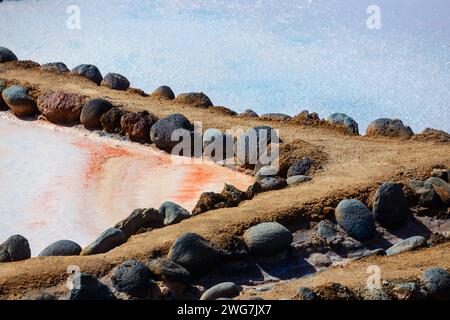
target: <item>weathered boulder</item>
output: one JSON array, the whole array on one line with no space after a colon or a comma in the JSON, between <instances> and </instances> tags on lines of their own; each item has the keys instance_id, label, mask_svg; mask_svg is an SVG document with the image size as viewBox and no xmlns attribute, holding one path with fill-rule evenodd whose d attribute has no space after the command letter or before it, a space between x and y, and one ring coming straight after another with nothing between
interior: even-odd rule
<instances>
[{"instance_id":1,"label":"weathered boulder","mask_svg":"<svg viewBox=\"0 0 450 320\"><path fill-rule=\"evenodd\" d=\"M379 222L383 226L390 228L396 228L405 224L409 215L408 203L401 186L392 182L388 182L381 185L376 194L372 212L375 220Z\"/></svg>"},{"instance_id":2,"label":"weathered boulder","mask_svg":"<svg viewBox=\"0 0 450 320\"><path fill-rule=\"evenodd\" d=\"M176 239L169 251L168 259L184 267L194 276L204 275L215 267L220 263L223 254L218 250L214 248L202 237L194 233L185 233Z\"/></svg>"},{"instance_id":3,"label":"weathered boulder","mask_svg":"<svg viewBox=\"0 0 450 320\"><path fill-rule=\"evenodd\" d=\"M159 207L159 211L162 216L165 217L163 221L164 225L169 225L178 223L181 221L190 217L190 213L186 209L175 203L170 201L166 201Z\"/></svg>"},{"instance_id":4,"label":"weathered boulder","mask_svg":"<svg viewBox=\"0 0 450 320\"><path fill-rule=\"evenodd\" d=\"M311 180L311 177L306 175L295 175L287 178L286 181L288 185L294 185L309 181Z\"/></svg>"},{"instance_id":5,"label":"weathered boulder","mask_svg":"<svg viewBox=\"0 0 450 320\"><path fill-rule=\"evenodd\" d=\"M76 256L80 254L82 250L82 248L76 243L72 241L68 240L59 240L46 247L45 249L40 252L39 256Z\"/></svg>"},{"instance_id":6,"label":"weathered boulder","mask_svg":"<svg viewBox=\"0 0 450 320\"><path fill-rule=\"evenodd\" d=\"M151 276L150 270L146 266L140 262L136 260L127 260L113 269L111 279L112 283L114 287L117 291L122 292L130 296L140 298L144 298L149 296L152 292L152 287L157 285L152 281Z\"/></svg>"},{"instance_id":7,"label":"weathered boulder","mask_svg":"<svg viewBox=\"0 0 450 320\"><path fill-rule=\"evenodd\" d=\"M420 236L414 236L400 241L396 243L392 246L386 250L386 255L392 255L404 252L416 250L417 249L426 246L426 240L424 237Z\"/></svg>"},{"instance_id":8,"label":"weathered boulder","mask_svg":"<svg viewBox=\"0 0 450 320\"><path fill-rule=\"evenodd\" d=\"M225 183L224 186L223 191L222 189L221 194L228 206L231 207L237 206L242 201L246 200L246 193L238 189L232 185Z\"/></svg>"},{"instance_id":9,"label":"weathered boulder","mask_svg":"<svg viewBox=\"0 0 450 320\"><path fill-rule=\"evenodd\" d=\"M192 92L190 93L183 93L178 95L175 100L178 103L186 104L190 105L194 107L203 108L207 108L214 105L211 101L208 96L201 92L200 93Z\"/></svg>"},{"instance_id":10,"label":"weathered boulder","mask_svg":"<svg viewBox=\"0 0 450 320\"><path fill-rule=\"evenodd\" d=\"M167 86L160 86L150 95L161 99L169 100L171 100L175 99L175 95L171 88Z\"/></svg>"},{"instance_id":11,"label":"weathered boulder","mask_svg":"<svg viewBox=\"0 0 450 320\"><path fill-rule=\"evenodd\" d=\"M102 129L102 124L100 120L103 114L104 114L113 108L113 105L108 101L104 99L91 99L83 106L81 112L80 117L80 121L84 126L85 128L90 129Z\"/></svg>"},{"instance_id":12,"label":"weathered boulder","mask_svg":"<svg viewBox=\"0 0 450 320\"><path fill-rule=\"evenodd\" d=\"M221 194L212 192L206 192L202 193L197 203L192 211L192 215L196 215L204 212L220 208L226 207L226 200Z\"/></svg>"},{"instance_id":13,"label":"weathered boulder","mask_svg":"<svg viewBox=\"0 0 450 320\"><path fill-rule=\"evenodd\" d=\"M31 252L28 241L27 239L20 235L13 235L0 245L0 263L5 262L11 262L25 260L31 258Z\"/></svg>"},{"instance_id":14,"label":"weathered boulder","mask_svg":"<svg viewBox=\"0 0 450 320\"><path fill-rule=\"evenodd\" d=\"M118 108L114 107L105 113L100 117L100 121L103 128L106 132L111 133L115 133L119 134L123 132L121 125L121 119L124 113Z\"/></svg>"},{"instance_id":15,"label":"weathered boulder","mask_svg":"<svg viewBox=\"0 0 450 320\"><path fill-rule=\"evenodd\" d=\"M299 175L307 175L311 167L314 165L315 161L309 157L304 157L300 159L299 159L292 164L289 168L287 172L287 177L289 177Z\"/></svg>"},{"instance_id":16,"label":"weathered boulder","mask_svg":"<svg viewBox=\"0 0 450 320\"><path fill-rule=\"evenodd\" d=\"M117 223L114 228L121 230L127 239L138 232L142 228L152 227L153 228L158 228L163 226L165 217L161 212L157 210L152 208L146 209L139 208L134 210L130 215Z\"/></svg>"},{"instance_id":17,"label":"weathered boulder","mask_svg":"<svg viewBox=\"0 0 450 320\"><path fill-rule=\"evenodd\" d=\"M317 226L316 235L326 240L328 244L329 243L332 243L338 241L340 237L339 236L339 232L337 226L330 221L328 220L322 220Z\"/></svg>"},{"instance_id":18,"label":"weathered boulder","mask_svg":"<svg viewBox=\"0 0 450 320\"><path fill-rule=\"evenodd\" d=\"M220 298L232 298L238 296L242 290L242 287L232 282L224 282L216 285L210 288L204 292L200 298L200 300L216 300Z\"/></svg>"},{"instance_id":19,"label":"weathered boulder","mask_svg":"<svg viewBox=\"0 0 450 320\"><path fill-rule=\"evenodd\" d=\"M64 63L60 62L56 62L52 63L47 63L40 66L41 70L48 71L52 71L61 73L65 73L70 71L66 65Z\"/></svg>"},{"instance_id":20,"label":"weathered boulder","mask_svg":"<svg viewBox=\"0 0 450 320\"><path fill-rule=\"evenodd\" d=\"M243 238L251 254L262 256L268 256L276 254L284 250L289 248L293 240L293 237L290 231L282 225L276 222L264 222L266 223L261 223L250 228L244 233Z\"/></svg>"},{"instance_id":21,"label":"weathered boulder","mask_svg":"<svg viewBox=\"0 0 450 320\"><path fill-rule=\"evenodd\" d=\"M17 57L10 49L3 47L0 46L0 63L3 63L13 61L17 61L18 59Z\"/></svg>"},{"instance_id":22,"label":"weathered boulder","mask_svg":"<svg viewBox=\"0 0 450 320\"><path fill-rule=\"evenodd\" d=\"M253 199L253 197L262 192L263 192L263 190L260 183L259 182L255 182L249 186L246 191L246 198L249 199Z\"/></svg>"},{"instance_id":23,"label":"weathered boulder","mask_svg":"<svg viewBox=\"0 0 450 320\"><path fill-rule=\"evenodd\" d=\"M439 207L442 205L442 201L436 192L433 186L430 182L425 182L417 180L409 180L408 185L414 195L418 200L419 204L425 207Z\"/></svg>"},{"instance_id":24,"label":"weathered boulder","mask_svg":"<svg viewBox=\"0 0 450 320\"><path fill-rule=\"evenodd\" d=\"M421 281L431 298L436 299L443 299L447 300L450 299L450 273L446 270L442 268L430 268L423 273L421 277Z\"/></svg>"},{"instance_id":25,"label":"weathered boulder","mask_svg":"<svg viewBox=\"0 0 450 320\"><path fill-rule=\"evenodd\" d=\"M128 79L122 75L115 73L108 73L103 79L101 82L101 86L103 86L116 90L120 90L124 91L128 89L130 87L130 83Z\"/></svg>"},{"instance_id":26,"label":"weathered boulder","mask_svg":"<svg viewBox=\"0 0 450 320\"><path fill-rule=\"evenodd\" d=\"M280 177L267 177L265 178L264 178L258 182L260 184L261 188L261 192L265 192L273 190L278 190L282 189L287 186L286 180Z\"/></svg>"},{"instance_id":27,"label":"weathered boulder","mask_svg":"<svg viewBox=\"0 0 450 320\"><path fill-rule=\"evenodd\" d=\"M83 64L73 68L69 73L81 76L82 76L97 84L98 85L100 85L103 79L103 78L99 70L96 66L88 64Z\"/></svg>"},{"instance_id":28,"label":"weathered boulder","mask_svg":"<svg viewBox=\"0 0 450 320\"><path fill-rule=\"evenodd\" d=\"M37 114L39 112L35 102L28 94L28 89L22 86L14 85L7 88L2 91L2 98L5 103L11 110L16 116L29 116Z\"/></svg>"},{"instance_id":29,"label":"weathered boulder","mask_svg":"<svg viewBox=\"0 0 450 320\"><path fill-rule=\"evenodd\" d=\"M395 119L381 118L376 120L375 120L369 124L366 130L366 136L380 136L397 137L408 138L415 135L409 126L405 126L401 120Z\"/></svg>"},{"instance_id":30,"label":"weathered boulder","mask_svg":"<svg viewBox=\"0 0 450 320\"><path fill-rule=\"evenodd\" d=\"M347 132L354 135L359 135L358 125L354 119L353 119L347 115L342 113L332 113L327 120L330 123L339 126L341 126L345 127Z\"/></svg>"},{"instance_id":31,"label":"weathered boulder","mask_svg":"<svg viewBox=\"0 0 450 320\"><path fill-rule=\"evenodd\" d=\"M444 180L437 177L431 177L425 181L433 186L433 188L439 197L446 206L450 206L450 184L445 181Z\"/></svg>"},{"instance_id":32,"label":"weathered boulder","mask_svg":"<svg viewBox=\"0 0 450 320\"><path fill-rule=\"evenodd\" d=\"M259 117L257 113L250 109L246 109L245 111L238 115L241 117L248 118L255 118Z\"/></svg>"},{"instance_id":33,"label":"weathered boulder","mask_svg":"<svg viewBox=\"0 0 450 320\"><path fill-rule=\"evenodd\" d=\"M115 228L110 228L105 231L92 243L86 247L82 250L81 255L90 255L108 252L114 248L126 242L126 237L124 233L120 230Z\"/></svg>"},{"instance_id":34,"label":"weathered boulder","mask_svg":"<svg viewBox=\"0 0 450 320\"><path fill-rule=\"evenodd\" d=\"M69 299L72 300L114 300L116 299L114 295L106 285L100 282L97 278L92 275L83 273L78 273L73 276L71 284L70 294Z\"/></svg>"},{"instance_id":35,"label":"weathered boulder","mask_svg":"<svg viewBox=\"0 0 450 320\"><path fill-rule=\"evenodd\" d=\"M143 111L139 112L129 112L124 114L121 119L121 126L125 135L126 135L133 141L144 143L146 142L150 142L150 128L159 120L156 116L152 114L147 111Z\"/></svg>"},{"instance_id":36,"label":"weathered boulder","mask_svg":"<svg viewBox=\"0 0 450 320\"><path fill-rule=\"evenodd\" d=\"M178 283L187 284L191 283L191 276L188 270L180 265L168 259L157 258L149 261L147 265L154 279L169 282L173 282Z\"/></svg>"},{"instance_id":37,"label":"weathered boulder","mask_svg":"<svg viewBox=\"0 0 450 320\"><path fill-rule=\"evenodd\" d=\"M259 169L255 174L254 177L255 181L260 181L265 178L268 177L273 177L277 176L279 171L278 168L277 168L273 166L264 166L260 168Z\"/></svg>"},{"instance_id":38,"label":"weathered boulder","mask_svg":"<svg viewBox=\"0 0 450 320\"><path fill-rule=\"evenodd\" d=\"M364 240L369 239L375 236L375 227L373 217L371 212L364 204L359 201L355 199L346 199L341 201L338 205L335 210L335 217L338 224L341 228L351 236L358 240Z\"/></svg>"},{"instance_id":39,"label":"weathered boulder","mask_svg":"<svg viewBox=\"0 0 450 320\"><path fill-rule=\"evenodd\" d=\"M86 97L73 93L68 93L60 91L48 91L38 97L37 105L40 112L45 116L47 120L53 123L72 124L80 122L80 117L81 111L86 99Z\"/></svg>"},{"instance_id":40,"label":"weathered boulder","mask_svg":"<svg viewBox=\"0 0 450 320\"><path fill-rule=\"evenodd\" d=\"M155 143L156 147L160 149L170 151L173 147L180 142L172 139L172 135L177 129L186 130L190 133L193 129L193 126L189 120L184 116L180 114L173 114L165 118L158 120L152 127L150 131L150 137L152 142Z\"/></svg>"}]
</instances>

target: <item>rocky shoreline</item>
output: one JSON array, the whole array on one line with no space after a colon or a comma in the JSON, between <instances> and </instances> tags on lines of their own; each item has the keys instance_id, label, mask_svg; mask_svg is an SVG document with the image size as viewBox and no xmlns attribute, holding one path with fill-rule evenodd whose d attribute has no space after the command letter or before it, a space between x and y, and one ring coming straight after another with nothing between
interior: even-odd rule
<instances>
[{"instance_id":1,"label":"rocky shoreline","mask_svg":"<svg viewBox=\"0 0 450 320\"><path fill-rule=\"evenodd\" d=\"M424 181L411 179L405 183L385 182L378 188L371 202L342 197L334 207L328 207L322 221L309 227L301 237L304 241L297 241L295 232L278 222L260 222L250 227L239 237L232 237L224 247L219 247L195 233L186 233L178 237L172 245L166 257L151 257L146 261L128 260L117 266L101 281L92 275L77 272L71 279L73 285L69 292L55 294L48 292L26 297L36 299L212 299L237 297L243 289L242 284L227 281L213 286L205 291L200 283L209 277L218 278L217 269L229 268L228 273L247 271L247 280L261 278L261 283L274 280L265 276L264 268L281 277L292 272L293 265L307 261L297 274L308 274L310 269L320 270L345 261L370 255L391 255L435 245L448 240L449 234L444 232L437 235L413 228L424 215L448 222L450 200L449 167L442 165L430 169L431 174ZM255 182L245 191L226 184L220 193L207 192L202 194L195 208L190 212L173 202L164 202L159 209L149 208L136 209L129 216L108 229L84 249L67 239L51 244L39 256L93 255L107 252L123 244L135 234L171 225L215 209L238 207L242 202L249 201L261 193L288 188L310 181L326 162L326 156L319 153L297 157L290 156L295 148L282 148L288 143L281 142L280 172L266 166L242 164L242 169L254 174ZM81 123L87 130L103 130L114 137L125 136L131 141L146 145L152 143L159 149L170 152L174 146L170 138L171 133L178 128L193 132L193 124L184 115L177 113L161 118L146 111L129 111L113 104L106 99L92 99L84 95L55 90L41 92L37 89L0 79L1 105L19 117L44 119L55 124L67 126ZM215 107L204 93L191 93L175 95L169 87L163 86L154 91L151 96L196 108L206 109L244 119L255 118L275 123L291 123L301 126L312 125L346 135L360 135L357 123L347 115L334 113L325 121L316 114L305 111L294 117L280 114L258 115L249 109L240 115L225 107ZM416 135L398 119L376 119L367 128L367 137L385 137L409 140L450 142L450 134L431 129ZM449 298L450 276L446 270L434 269L425 271L409 298ZM396 298L390 293L356 293L336 283L322 288L301 288L297 299L366 299L371 297ZM121 91L129 90L130 83L124 76L110 73L104 78L94 65L80 65L69 73L86 78L100 86ZM0 262L9 263L27 259L31 256L27 239L15 234L0 245ZM382 239L386 232L394 234L401 229L409 236L392 244ZM14 64L18 57L5 48L0 47L0 62ZM40 66L42 70L64 74L70 70L61 63ZM39 67L35 62L16 62L34 68ZM332 257L346 251L345 259ZM209 142L203 135L203 148ZM146 95L140 90L132 89L139 94ZM256 126L253 130L260 130L263 126ZM273 127L265 126L270 132Z\"/></svg>"}]
</instances>

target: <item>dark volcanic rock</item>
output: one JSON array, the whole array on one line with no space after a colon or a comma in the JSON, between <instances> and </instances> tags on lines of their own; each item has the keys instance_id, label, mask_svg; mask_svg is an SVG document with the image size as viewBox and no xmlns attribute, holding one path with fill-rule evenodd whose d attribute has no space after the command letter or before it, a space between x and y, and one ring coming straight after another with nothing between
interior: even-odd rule
<instances>
[{"instance_id":1,"label":"dark volcanic rock","mask_svg":"<svg viewBox=\"0 0 450 320\"><path fill-rule=\"evenodd\" d=\"M56 62L52 63L48 63L41 65L41 70L48 71L53 71L61 73L65 73L70 71L66 65L64 63L60 62Z\"/></svg>"},{"instance_id":2,"label":"dark volcanic rock","mask_svg":"<svg viewBox=\"0 0 450 320\"><path fill-rule=\"evenodd\" d=\"M37 103L39 111L45 116L47 120L54 123L71 124L80 122L80 116L82 108L86 99L86 97L77 94L58 91L47 91L47 92L38 97Z\"/></svg>"},{"instance_id":3,"label":"dark volcanic rock","mask_svg":"<svg viewBox=\"0 0 450 320\"><path fill-rule=\"evenodd\" d=\"M175 99L175 95L171 88L167 86L160 86L150 95L153 96L157 97L161 99L171 100Z\"/></svg>"},{"instance_id":4,"label":"dark volcanic rock","mask_svg":"<svg viewBox=\"0 0 450 320\"><path fill-rule=\"evenodd\" d=\"M99 70L96 66L87 64L82 64L72 69L70 73L72 74L79 75L85 77L98 85L100 85L103 79L103 78Z\"/></svg>"},{"instance_id":5,"label":"dark volcanic rock","mask_svg":"<svg viewBox=\"0 0 450 320\"><path fill-rule=\"evenodd\" d=\"M238 189L232 185L225 183L224 187L221 193L222 197L224 198L227 205L231 207L236 206L241 202L245 200L246 200L246 193Z\"/></svg>"},{"instance_id":6,"label":"dark volcanic rock","mask_svg":"<svg viewBox=\"0 0 450 320\"><path fill-rule=\"evenodd\" d=\"M317 296L315 292L308 288L304 287L300 287L297 295L298 300L317 300Z\"/></svg>"},{"instance_id":7,"label":"dark volcanic rock","mask_svg":"<svg viewBox=\"0 0 450 320\"><path fill-rule=\"evenodd\" d=\"M2 80L0 80L0 110L4 110L7 109L7 106L2 97L2 93L3 91L6 87L6 83Z\"/></svg>"},{"instance_id":8,"label":"dark volcanic rock","mask_svg":"<svg viewBox=\"0 0 450 320\"><path fill-rule=\"evenodd\" d=\"M375 120L369 124L366 130L366 136L378 136L399 137L408 138L414 135L414 134L410 127L404 125L402 121L397 119L380 118L380 119Z\"/></svg>"},{"instance_id":9,"label":"dark volcanic rock","mask_svg":"<svg viewBox=\"0 0 450 320\"><path fill-rule=\"evenodd\" d=\"M159 259L153 259L148 262L148 267L154 279L185 284L191 283L191 276L188 270L180 265L170 260L158 258Z\"/></svg>"},{"instance_id":10,"label":"dark volcanic rock","mask_svg":"<svg viewBox=\"0 0 450 320\"><path fill-rule=\"evenodd\" d=\"M12 61L16 61L18 60L16 56L10 49L3 47L0 46L0 63L3 63Z\"/></svg>"},{"instance_id":11,"label":"dark volcanic rock","mask_svg":"<svg viewBox=\"0 0 450 320\"><path fill-rule=\"evenodd\" d=\"M289 177L299 175L307 175L311 167L315 163L314 160L308 157L304 157L294 162L289 168L287 173L287 177Z\"/></svg>"},{"instance_id":12,"label":"dark volcanic rock","mask_svg":"<svg viewBox=\"0 0 450 320\"><path fill-rule=\"evenodd\" d=\"M244 241L252 255L268 256L276 254L290 247L293 240L293 237L290 231L282 225L276 222L268 222L264 223L261 223L250 228L243 234Z\"/></svg>"},{"instance_id":13,"label":"dark volcanic rock","mask_svg":"<svg viewBox=\"0 0 450 320\"><path fill-rule=\"evenodd\" d=\"M450 184L449 184L445 181L444 180L437 177L430 177L430 178L426 180L426 182L432 184L433 188L439 197L446 206L450 206Z\"/></svg>"},{"instance_id":14,"label":"dark volcanic rock","mask_svg":"<svg viewBox=\"0 0 450 320\"><path fill-rule=\"evenodd\" d=\"M341 201L338 205L335 210L335 217L337 222L339 226L351 236L358 240L362 240L369 239L375 236L375 227L373 217L370 211L364 204L357 200L353 199L346 199Z\"/></svg>"},{"instance_id":15,"label":"dark volcanic rock","mask_svg":"<svg viewBox=\"0 0 450 320\"><path fill-rule=\"evenodd\" d=\"M181 221L190 217L190 212L185 209L179 205L170 201L166 201L160 206L159 210L160 214L164 217L164 225L169 225L177 223Z\"/></svg>"},{"instance_id":16,"label":"dark volcanic rock","mask_svg":"<svg viewBox=\"0 0 450 320\"><path fill-rule=\"evenodd\" d=\"M433 186L430 182L425 182L417 180L411 180L407 183L412 192L418 200L419 204L425 207L438 207L442 206L442 202L440 198L436 192Z\"/></svg>"},{"instance_id":17,"label":"dark volcanic rock","mask_svg":"<svg viewBox=\"0 0 450 320\"><path fill-rule=\"evenodd\" d=\"M5 262L11 262L25 260L31 258L31 251L27 239L20 235L13 235L0 245L0 263Z\"/></svg>"},{"instance_id":18,"label":"dark volcanic rock","mask_svg":"<svg viewBox=\"0 0 450 320\"><path fill-rule=\"evenodd\" d=\"M246 195L247 199L253 199L253 197L262 192L263 192L263 190L260 183L258 182L256 182L254 183L248 187L246 191Z\"/></svg>"},{"instance_id":19,"label":"dark volcanic rock","mask_svg":"<svg viewBox=\"0 0 450 320\"><path fill-rule=\"evenodd\" d=\"M115 107L105 113L100 117L100 121L103 128L106 132L111 133L122 133L121 120L122 117L124 113L119 109Z\"/></svg>"},{"instance_id":20,"label":"dark volcanic rock","mask_svg":"<svg viewBox=\"0 0 450 320\"><path fill-rule=\"evenodd\" d=\"M113 108L113 105L108 101L104 99L90 99L83 107L80 116L80 121L84 126L85 128L90 129L101 129L102 125L100 120L101 116Z\"/></svg>"},{"instance_id":21,"label":"dark volcanic rock","mask_svg":"<svg viewBox=\"0 0 450 320\"><path fill-rule=\"evenodd\" d=\"M424 237L420 236L414 236L400 241L396 243L392 246L386 250L386 255L392 255L404 252L416 250L417 249L426 246L426 240Z\"/></svg>"},{"instance_id":22,"label":"dark volcanic rock","mask_svg":"<svg viewBox=\"0 0 450 320\"><path fill-rule=\"evenodd\" d=\"M102 283L95 277L89 274L82 273L78 273L73 276L72 283L72 288L70 291L70 300L115 300L115 297L108 287Z\"/></svg>"},{"instance_id":23,"label":"dark volcanic rock","mask_svg":"<svg viewBox=\"0 0 450 320\"><path fill-rule=\"evenodd\" d=\"M123 115L121 119L121 126L124 132L132 141L141 142L150 142L150 128L159 120L156 116L146 111L142 111L140 112L129 112Z\"/></svg>"},{"instance_id":24,"label":"dark volcanic rock","mask_svg":"<svg viewBox=\"0 0 450 320\"><path fill-rule=\"evenodd\" d=\"M68 240L59 240L46 247L39 255L40 256L76 256L80 254L82 250L82 248L76 243L72 241Z\"/></svg>"},{"instance_id":25,"label":"dark volcanic rock","mask_svg":"<svg viewBox=\"0 0 450 320\"><path fill-rule=\"evenodd\" d=\"M115 73L108 73L103 79L101 82L101 86L109 87L110 88L116 90L120 90L124 91L128 89L130 87L130 83L128 79L125 77L119 74Z\"/></svg>"},{"instance_id":26,"label":"dark volcanic rock","mask_svg":"<svg viewBox=\"0 0 450 320\"><path fill-rule=\"evenodd\" d=\"M443 299L447 300L450 299L450 274L447 270L440 268L430 268L425 271L421 277L421 281L431 298L436 299Z\"/></svg>"},{"instance_id":27,"label":"dark volcanic rock","mask_svg":"<svg viewBox=\"0 0 450 320\"><path fill-rule=\"evenodd\" d=\"M257 113L250 109L246 109L245 111L238 115L241 117L248 118L255 118L259 117Z\"/></svg>"},{"instance_id":28,"label":"dark volcanic rock","mask_svg":"<svg viewBox=\"0 0 450 320\"><path fill-rule=\"evenodd\" d=\"M170 151L173 147L179 143L179 141L172 141L172 135L175 130L182 129L186 130L190 133L193 129L193 126L187 118L180 114L173 114L165 118L159 120L151 127L150 133L151 141L155 143L156 147L160 149Z\"/></svg>"},{"instance_id":29,"label":"dark volcanic rock","mask_svg":"<svg viewBox=\"0 0 450 320\"><path fill-rule=\"evenodd\" d=\"M38 109L35 102L33 100L28 94L28 89L22 86L15 85L2 90L2 98L3 100L16 116L29 116L34 115L38 113Z\"/></svg>"},{"instance_id":30,"label":"dark volcanic rock","mask_svg":"<svg viewBox=\"0 0 450 320\"><path fill-rule=\"evenodd\" d=\"M375 201L373 207L373 215L376 221L377 221L382 225L389 228L396 228L405 224L409 215L408 203L401 186L391 182L387 182L380 186L375 196Z\"/></svg>"},{"instance_id":31,"label":"dark volcanic rock","mask_svg":"<svg viewBox=\"0 0 450 320\"><path fill-rule=\"evenodd\" d=\"M353 119L347 115L342 113L334 113L329 116L328 121L329 122L335 125L345 127L348 133L355 135L359 135L358 125L354 119Z\"/></svg>"},{"instance_id":32,"label":"dark volcanic rock","mask_svg":"<svg viewBox=\"0 0 450 320\"><path fill-rule=\"evenodd\" d=\"M185 233L176 239L169 252L168 257L170 260L184 267L194 276L204 275L215 267L220 263L222 256L221 252L214 248L202 237L194 233Z\"/></svg>"},{"instance_id":33,"label":"dark volcanic rock","mask_svg":"<svg viewBox=\"0 0 450 320\"><path fill-rule=\"evenodd\" d=\"M175 100L176 102L190 105L195 107L202 108L207 108L214 105L211 101L208 96L201 92L200 93L192 92L190 93L183 93L178 95Z\"/></svg>"},{"instance_id":34,"label":"dark volcanic rock","mask_svg":"<svg viewBox=\"0 0 450 320\"><path fill-rule=\"evenodd\" d=\"M287 186L287 184L286 180L280 177L267 177L257 182L260 184L262 193L263 192L265 192L273 190L277 190L282 189Z\"/></svg>"},{"instance_id":35,"label":"dark volcanic rock","mask_svg":"<svg viewBox=\"0 0 450 320\"><path fill-rule=\"evenodd\" d=\"M127 239L131 236L135 234L142 228L152 227L153 228L158 228L163 226L164 219L164 214L157 210L152 208L147 209L136 209L127 217L116 224L114 228L121 230Z\"/></svg>"},{"instance_id":36,"label":"dark volcanic rock","mask_svg":"<svg viewBox=\"0 0 450 320\"><path fill-rule=\"evenodd\" d=\"M202 193L197 203L192 211L192 215L196 215L201 213L219 208L227 206L226 205L226 199L220 194L212 192L205 192L203 193Z\"/></svg>"},{"instance_id":37,"label":"dark volcanic rock","mask_svg":"<svg viewBox=\"0 0 450 320\"><path fill-rule=\"evenodd\" d=\"M107 252L120 245L126 242L126 237L124 233L120 230L115 228L110 228L105 231L92 243L86 247L82 250L81 255L89 255L103 253Z\"/></svg>"},{"instance_id":38,"label":"dark volcanic rock","mask_svg":"<svg viewBox=\"0 0 450 320\"><path fill-rule=\"evenodd\" d=\"M151 274L148 268L143 264L136 260L127 260L115 268L112 272L111 280L114 287L117 291L122 292L133 297L144 298L148 296L152 291L152 287L155 285L151 279Z\"/></svg>"},{"instance_id":39,"label":"dark volcanic rock","mask_svg":"<svg viewBox=\"0 0 450 320\"><path fill-rule=\"evenodd\" d=\"M204 292L200 298L200 300L216 300L220 298L232 298L238 296L242 290L242 287L232 282L224 282L216 285L210 288Z\"/></svg>"},{"instance_id":40,"label":"dark volcanic rock","mask_svg":"<svg viewBox=\"0 0 450 320\"><path fill-rule=\"evenodd\" d=\"M302 175L293 175L295 176L291 176L286 179L287 184L291 186L291 185L295 185L305 182L312 180L310 176Z\"/></svg>"}]
</instances>

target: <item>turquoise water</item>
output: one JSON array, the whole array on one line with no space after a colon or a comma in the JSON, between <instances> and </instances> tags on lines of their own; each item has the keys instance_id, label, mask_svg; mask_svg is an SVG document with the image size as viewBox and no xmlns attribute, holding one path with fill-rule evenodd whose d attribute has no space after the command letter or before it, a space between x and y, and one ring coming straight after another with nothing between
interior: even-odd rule
<instances>
[{"instance_id":1,"label":"turquoise water","mask_svg":"<svg viewBox=\"0 0 450 320\"><path fill-rule=\"evenodd\" d=\"M22 59L30 59L40 62L63 61L71 68L78 64L89 63L97 65L103 73L116 72L126 75L134 86L150 91L162 84L170 85L176 93L191 91L204 91L216 105L225 105L237 111L251 108L260 113L281 112L293 115L305 109L318 112L322 118L333 112L344 112L352 116L360 125L362 133L371 120L381 117L398 117L417 132L429 126L450 131L450 3L446 0L314 0L242 1L232 0L200 1L187 0L155 1L107 0L37 1L25 0L21 1L7 1L0 4L0 45L11 48ZM381 11L381 30L369 30L366 26L367 6L377 4ZM73 4L78 5L81 13L81 30L66 28L67 7Z\"/></svg>"}]
</instances>

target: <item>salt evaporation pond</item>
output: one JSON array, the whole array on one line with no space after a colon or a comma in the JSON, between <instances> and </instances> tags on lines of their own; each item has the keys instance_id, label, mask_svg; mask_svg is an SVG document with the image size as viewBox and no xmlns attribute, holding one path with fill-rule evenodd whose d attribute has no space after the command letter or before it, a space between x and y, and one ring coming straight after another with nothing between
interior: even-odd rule
<instances>
[{"instance_id":1,"label":"salt evaporation pond","mask_svg":"<svg viewBox=\"0 0 450 320\"><path fill-rule=\"evenodd\" d=\"M14 234L21 234L29 240L33 256L37 255L43 248L55 241L62 239L70 239L84 246L96 238L100 233L131 213L132 209L144 207L158 207L164 201L171 200L191 210L203 191L220 191L226 181L244 190L251 182L250 177L213 164L180 164L172 161L171 156L149 147L142 146L128 142L118 142L110 138L100 138L82 129L58 127L41 121L30 122L11 119L2 115L0 119L0 131L2 138L0 142L0 218L0 239L4 240Z\"/></svg>"}]
</instances>

